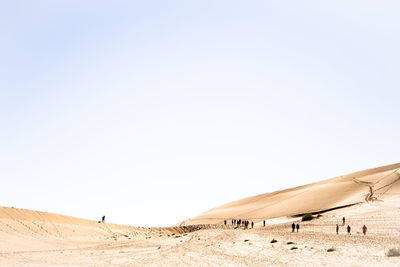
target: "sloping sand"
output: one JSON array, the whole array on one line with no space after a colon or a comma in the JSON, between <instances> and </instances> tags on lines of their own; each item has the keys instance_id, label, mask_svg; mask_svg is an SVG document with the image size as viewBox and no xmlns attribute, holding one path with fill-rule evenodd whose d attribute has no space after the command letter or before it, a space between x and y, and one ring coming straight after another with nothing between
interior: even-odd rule
<instances>
[{"instance_id":1,"label":"sloping sand","mask_svg":"<svg viewBox=\"0 0 400 267\"><path fill-rule=\"evenodd\" d=\"M263 194L235 201L210 210L198 216L183 222L179 225L204 224L218 224L222 223L224 219L244 219L257 221L285 216L292 216L309 213L322 211L338 207L365 202L377 197L381 199L386 197L397 196L400 192L400 185L399 181L400 173L400 163L348 174L308 185L307 185L271 193Z\"/></svg>"},{"instance_id":2,"label":"sloping sand","mask_svg":"<svg viewBox=\"0 0 400 267\"><path fill-rule=\"evenodd\" d=\"M344 266L400 266L400 257L386 257L386 252L391 248L400 247L400 192L399 177L400 163L346 175L300 187L248 198L230 203L209 211L195 218L184 222L187 226L163 228L145 228L104 223L44 212L5 207L0 207L0 266L271 266L309 266L313 265ZM249 219L256 223L253 229L236 228L230 224L229 218ZM301 223L301 217L292 216L311 212L322 212L320 218ZM300 223L300 232L291 233L291 222ZM366 236L361 233L361 229L364 224L369 228ZM352 228L351 235L347 234L345 228L349 224ZM326 211L333 208L356 203L352 206ZM338 236L335 231L336 224L341 224ZM346 217L346 226L341 225L343 216ZM228 219L228 225L223 225L224 218ZM266 218L266 227L262 225ZM271 243L274 238L277 242Z\"/></svg>"},{"instance_id":3,"label":"sloping sand","mask_svg":"<svg viewBox=\"0 0 400 267\"><path fill-rule=\"evenodd\" d=\"M23 209L4 207L0 207L0 236L2 240L7 242L0 242L0 252L19 251L29 251L72 248L79 246L89 246L102 244L111 241L126 241L135 239L139 240L162 234L166 234L179 233L185 231L184 228L173 227L169 228L145 228L112 224L108 223L99 223L95 221L49 213Z\"/></svg>"}]
</instances>

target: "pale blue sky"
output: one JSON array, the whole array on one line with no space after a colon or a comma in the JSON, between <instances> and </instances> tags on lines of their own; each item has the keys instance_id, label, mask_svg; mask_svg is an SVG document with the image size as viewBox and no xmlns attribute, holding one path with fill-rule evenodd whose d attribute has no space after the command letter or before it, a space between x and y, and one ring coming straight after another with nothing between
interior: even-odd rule
<instances>
[{"instance_id":1,"label":"pale blue sky","mask_svg":"<svg viewBox=\"0 0 400 267\"><path fill-rule=\"evenodd\" d=\"M207 1L70 1L0 1L0 205L53 212L98 220L104 213L110 222L147 226L171 225L227 202L253 195L300 185L363 169L399 162L400 144L399 108L400 86L400 4L396 1Z\"/></svg>"}]
</instances>

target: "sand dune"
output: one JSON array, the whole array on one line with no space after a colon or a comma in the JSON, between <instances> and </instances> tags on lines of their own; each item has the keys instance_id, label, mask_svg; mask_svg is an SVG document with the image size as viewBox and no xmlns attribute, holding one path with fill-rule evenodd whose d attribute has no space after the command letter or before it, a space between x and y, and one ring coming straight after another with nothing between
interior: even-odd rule
<instances>
[{"instance_id":1,"label":"sand dune","mask_svg":"<svg viewBox=\"0 0 400 267\"><path fill-rule=\"evenodd\" d=\"M184 232L184 228L175 227L165 228L148 228L119 225L107 223L99 223L96 221L77 218L45 212L6 207L0 207L0 234L1 240L7 240L7 242L0 242L0 252L15 251L25 251L51 249L81 246L96 245L110 241L126 241L134 239L138 240L147 238L153 236L165 235Z\"/></svg>"},{"instance_id":2,"label":"sand dune","mask_svg":"<svg viewBox=\"0 0 400 267\"><path fill-rule=\"evenodd\" d=\"M400 265L400 257L389 258L385 255L388 249L399 246L400 236L400 163L354 173L299 187L242 199L211 210L199 216L186 221L180 226L161 228L146 228L111 224L49 213L8 207L0 207L0 266L266 266L304 266L317 265L340 266L391 266ZM248 219L256 222L253 229L235 228L231 225L222 225L225 218L235 218ZM322 213L320 218L303 223L297 215L311 212ZM345 216L347 224L352 226L352 235L347 235L344 225L340 227L340 233L336 235L335 228ZM291 233L290 226L293 221L301 225L299 233ZM361 228L364 224L368 226L368 234L364 236L361 232ZM276 243L271 243L271 239L277 239ZM266 219L266 226L260 221ZM344 208L334 208L355 204Z\"/></svg>"},{"instance_id":3,"label":"sand dune","mask_svg":"<svg viewBox=\"0 0 400 267\"><path fill-rule=\"evenodd\" d=\"M239 218L257 221L285 216L295 216L295 215L322 211L338 207L361 203L375 199L380 199L400 196L400 185L399 181L400 173L400 163L390 165L372 169L361 171L311 184L285 190L255 196L232 202L210 210L198 216L183 222L179 225L204 224L220 224L224 219Z\"/></svg>"}]
</instances>

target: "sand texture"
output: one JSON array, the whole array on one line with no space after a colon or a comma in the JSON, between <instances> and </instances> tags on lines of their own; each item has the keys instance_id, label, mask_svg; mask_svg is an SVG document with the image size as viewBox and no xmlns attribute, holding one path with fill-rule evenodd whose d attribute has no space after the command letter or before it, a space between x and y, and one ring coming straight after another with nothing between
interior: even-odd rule
<instances>
[{"instance_id":1,"label":"sand texture","mask_svg":"<svg viewBox=\"0 0 400 267\"><path fill-rule=\"evenodd\" d=\"M362 171L291 189L255 196L229 203L206 212L197 217L186 220L178 226L165 228L145 228L104 223L49 213L8 207L0 207L0 266L272 266L322 266L400 266L400 257L387 257L386 254L390 248L400 247L400 163ZM230 223L232 218L248 219L256 224L253 229L237 228ZM300 214L314 213L314 220L302 222ZM300 223L300 232L291 233L291 222ZM368 225L367 235L362 235L362 225ZM345 228L348 224L352 227L351 235L347 234ZM342 216L346 217L346 224L342 226ZM340 225L338 235L335 231L336 224ZM222 223L225 219L229 220L226 226ZM267 226L262 226L265 219Z\"/></svg>"}]
</instances>

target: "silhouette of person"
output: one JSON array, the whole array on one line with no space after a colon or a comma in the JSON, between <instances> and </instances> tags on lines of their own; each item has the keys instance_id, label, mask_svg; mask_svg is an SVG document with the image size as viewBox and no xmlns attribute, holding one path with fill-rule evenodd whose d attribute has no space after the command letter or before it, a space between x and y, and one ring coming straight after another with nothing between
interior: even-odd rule
<instances>
[{"instance_id":1,"label":"silhouette of person","mask_svg":"<svg viewBox=\"0 0 400 267\"><path fill-rule=\"evenodd\" d=\"M227 223L226 218L224 221L224 225L228 224Z\"/></svg>"},{"instance_id":2,"label":"silhouette of person","mask_svg":"<svg viewBox=\"0 0 400 267\"><path fill-rule=\"evenodd\" d=\"M265 228L265 220L263 220L263 225Z\"/></svg>"},{"instance_id":3,"label":"silhouette of person","mask_svg":"<svg viewBox=\"0 0 400 267\"><path fill-rule=\"evenodd\" d=\"M294 232L295 228L295 224L293 222L292 224L292 232Z\"/></svg>"},{"instance_id":4,"label":"silhouette of person","mask_svg":"<svg viewBox=\"0 0 400 267\"><path fill-rule=\"evenodd\" d=\"M366 235L367 229L367 228L365 224L362 228L363 234Z\"/></svg>"},{"instance_id":5,"label":"silhouette of person","mask_svg":"<svg viewBox=\"0 0 400 267\"><path fill-rule=\"evenodd\" d=\"M339 226L340 225L336 224L336 232L338 235L339 231Z\"/></svg>"},{"instance_id":6,"label":"silhouette of person","mask_svg":"<svg viewBox=\"0 0 400 267\"><path fill-rule=\"evenodd\" d=\"M298 233L300 227L299 224L296 224L296 229Z\"/></svg>"},{"instance_id":7,"label":"silhouette of person","mask_svg":"<svg viewBox=\"0 0 400 267\"><path fill-rule=\"evenodd\" d=\"M251 224L251 228L255 227L254 226L254 222L252 220Z\"/></svg>"},{"instance_id":8,"label":"silhouette of person","mask_svg":"<svg viewBox=\"0 0 400 267\"><path fill-rule=\"evenodd\" d=\"M105 221L105 216L102 216L102 223L106 222Z\"/></svg>"},{"instance_id":9,"label":"silhouette of person","mask_svg":"<svg viewBox=\"0 0 400 267\"><path fill-rule=\"evenodd\" d=\"M342 224L344 227L345 223L345 217L343 217L342 220L343 224Z\"/></svg>"},{"instance_id":10,"label":"silhouette of person","mask_svg":"<svg viewBox=\"0 0 400 267\"><path fill-rule=\"evenodd\" d=\"M347 229L348 234L351 234L351 228L348 224Z\"/></svg>"}]
</instances>

